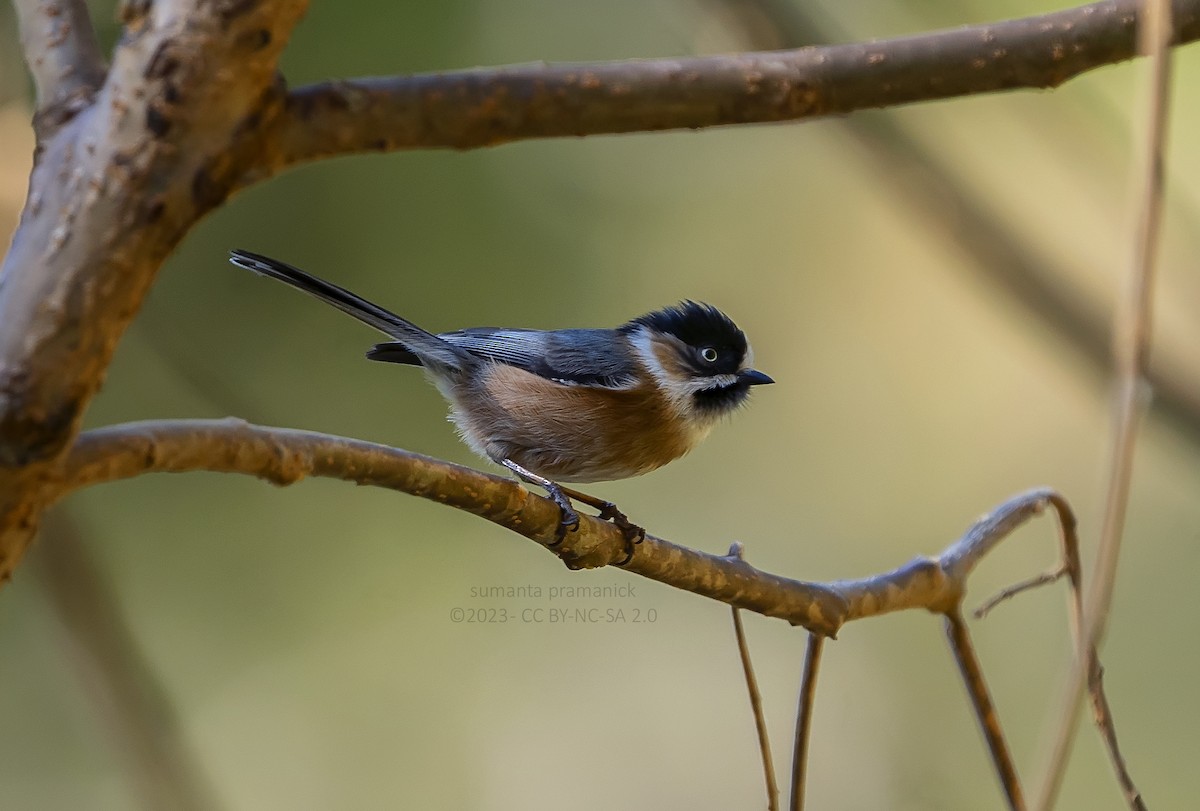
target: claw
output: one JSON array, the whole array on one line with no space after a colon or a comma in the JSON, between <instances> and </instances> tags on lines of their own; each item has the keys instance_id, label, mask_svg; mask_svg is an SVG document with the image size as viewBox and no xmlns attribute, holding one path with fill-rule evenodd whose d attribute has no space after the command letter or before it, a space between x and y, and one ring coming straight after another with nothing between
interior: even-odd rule
<instances>
[{"instance_id":1,"label":"claw","mask_svg":"<svg viewBox=\"0 0 1200 811\"><path fill-rule=\"evenodd\" d=\"M557 499L554 499L560 508L560 520L557 528L555 541L548 546L555 547L561 544L565 538L568 532L577 530L580 524L580 518L568 501L564 498L564 503L559 503Z\"/></svg>"},{"instance_id":2,"label":"claw","mask_svg":"<svg viewBox=\"0 0 1200 811\"><path fill-rule=\"evenodd\" d=\"M626 543L626 556L620 561L614 564L618 566L624 566L632 560L635 546L643 542L645 538L645 530L640 526L632 523L624 513L619 510L613 502L604 502L598 506L600 519L611 521L621 531Z\"/></svg>"}]
</instances>

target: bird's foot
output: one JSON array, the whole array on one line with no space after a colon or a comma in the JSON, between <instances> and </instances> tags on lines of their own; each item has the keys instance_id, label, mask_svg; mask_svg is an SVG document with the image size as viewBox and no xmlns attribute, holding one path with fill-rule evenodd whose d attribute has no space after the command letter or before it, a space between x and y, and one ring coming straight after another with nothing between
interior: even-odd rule
<instances>
[{"instance_id":1,"label":"bird's foot","mask_svg":"<svg viewBox=\"0 0 1200 811\"><path fill-rule=\"evenodd\" d=\"M530 471L513 461L506 458L499 460L501 464L516 474L521 480L542 487L547 493L550 498L560 509L560 520L556 529L555 540L547 546L551 548L559 546L565 538L568 532L578 530L580 519L564 489L554 482Z\"/></svg>"},{"instance_id":2,"label":"bird's foot","mask_svg":"<svg viewBox=\"0 0 1200 811\"><path fill-rule=\"evenodd\" d=\"M556 532L555 541L548 546L556 547L562 543L568 532L577 530L580 524L580 519L570 500L557 485L550 482L550 486L543 485L550 497L560 509L560 520Z\"/></svg>"},{"instance_id":3,"label":"bird's foot","mask_svg":"<svg viewBox=\"0 0 1200 811\"><path fill-rule=\"evenodd\" d=\"M646 533L644 528L631 522L625 514L612 502L605 501L595 505L599 511L599 517L604 520L610 521L621 531L626 543L626 556L614 565L623 566L632 560L635 545L643 543Z\"/></svg>"}]
</instances>

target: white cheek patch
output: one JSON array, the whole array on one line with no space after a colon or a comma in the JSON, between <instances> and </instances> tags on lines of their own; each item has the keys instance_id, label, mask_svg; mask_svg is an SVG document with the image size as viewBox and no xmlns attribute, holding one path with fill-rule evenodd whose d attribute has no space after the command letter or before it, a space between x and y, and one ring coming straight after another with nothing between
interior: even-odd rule
<instances>
[{"instance_id":1,"label":"white cheek patch","mask_svg":"<svg viewBox=\"0 0 1200 811\"><path fill-rule=\"evenodd\" d=\"M638 357L655 379L661 390L674 399L683 401L698 392L723 388L739 383L738 374L724 374L709 376L689 376L681 379L665 370L656 354L652 337L647 329L641 328L629 338ZM744 364L745 368L752 368L752 353L748 347Z\"/></svg>"},{"instance_id":2,"label":"white cheek patch","mask_svg":"<svg viewBox=\"0 0 1200 811\"><path fill-rule=\"evenodd\" d=\"M651 373L660 387L670 386L671 382L667 377L665 371L656 355L650 333L645 327L641 327L630 336L631 344L643 366Z\"/></svg>"}]
</instances>

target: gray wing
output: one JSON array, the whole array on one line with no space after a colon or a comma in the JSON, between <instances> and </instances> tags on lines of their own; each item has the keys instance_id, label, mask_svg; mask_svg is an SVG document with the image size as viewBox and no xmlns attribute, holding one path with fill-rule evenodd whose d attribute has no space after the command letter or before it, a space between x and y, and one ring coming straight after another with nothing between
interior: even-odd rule
<instances>
[{"instance_id":1,"label":"gray wing","mask_svg":"<svg viewBox=\"0 0 1200 811\"><path fill-rule=\"evenodd\" d=\"M473 328L454 332L439 334L439 338L482 359L514 366L548 379L567 384L621 388L636 382L638 367L625 338L611 329L581 329L550 331L511 329Z\"/></svg>"}]
</instances>

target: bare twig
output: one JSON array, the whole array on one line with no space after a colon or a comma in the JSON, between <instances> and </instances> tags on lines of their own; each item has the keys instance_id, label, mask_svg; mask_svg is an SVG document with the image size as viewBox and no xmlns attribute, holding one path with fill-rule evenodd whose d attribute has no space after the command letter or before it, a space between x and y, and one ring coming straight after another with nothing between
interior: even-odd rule
<instances>
[{"instance_id":1,"label":"bare twig","mask_svg":"<svg viewBox=\"0 0 1200 811\"><path fill-rule=\"evenodd\" d=\"M1078 538L1073 517L1064 502L1049 501L1058 510L1060 525L1060 542L1062 559L1058 568L1006 590L1001 596L990 601L986 608L992 608L1002 598L1026 587L1032 587L1042 581L1066 577L1069 587L1068 610L1073 639L1080 640L1082 632L1081 619L1083 607L1082 568ZM1087 651L1089 691L1097 727L1109 753L1118 781L1127 800L1134 811L1146 811L1141 796L1133 782L1119 749L1113 717L1103 688L1102 671L1096 646L1091 644ZM980 717L981 726L985 724L985 719Z\"/></svg>"},{"instance_id":2,"label":"bare twig","mask_svg":"<svg viewBox=\"0 0 1200 811\"><path fill-rule=\"evenodd\" d=\"M764 772L769 811L778 811L779 794L767 727L762 705L762 701L751 659L739 609L733 606L731 610L737 645L752 709ZM730 548L728 556L743 559L745 550L741 543L735 541Z\"/></svg>"},{"instance_id":3,"label":"bare twig","mask_svg":"<svg viewBox=\"0 0 1200 811\"><path fill-rule=\"evenodd\" d=\"M1096 648L1092 646L1089 651L1088 687L1093 710L1093 719L1100 731L1124 797L1131 811L1148 811L1140 792L1135 785L1119 747L1114 721L1103 685L1103 669L1100 665Z\"/></svg>"},{"instance_id":4,"label":"bare twig","mask_svg":"<svg viewBox=\"0 0 1200 811\"><path fill-rule=\"evenodd\" d=\"M1093 709L1093 717L1108 752L1116 777L1128 804L1132 811L1147 811L1140 793L1133 781L1119 747L1115 724L1103 685L1103 669L1100 662L1097 645L1093 643L1087 646L1088 676L1088 690ZM1078 539L1073 532L1062 534L1063 569L1066 573L1070 589L1069 612L1072 634L1077 646L1083 637L1082 617L1083 613L1083 578Z\"/></svg>"},{"instance_id":5,"label":"bare twig","mask_svg":"<svg viewBox=\"0 0 1200 811\"><path fill-rule=\"evenodd\" d=\"M220 807L215 792L184 735L175 708L131 631L108 583L96 566L73 518L59 510L52 513L45 525L34 568L67 634L68 647L82 683L110 729L108 740L123 754L131 784L146 809L178 809L182 811L206 811Z\"/></svg>"},{"instance_id":6,"label":"bare twig","mask_svg":"<svg viewBox=\"0 0 1200 811\"><path fill-rule=\"evenodd\" d=\"M1162 0L1145 0L1146 13L1139 31L1142 50L1151 54L1148 95L1150 102L1144 152L1138 174L1142 181L1127 294L1120 298L1114 320L1113 347L1118 390L1114 410L1112 467L1094 583L1088 594L1084 616L1087 641L1096 645L1102 640L1107 624L1128 503L1137 427L1145 399L1138 394L1142 390L1152 331L1154 275L1161 228L1170 72L1169 45L1171 4Z\"/></svg>"},{"instance_id":7,"label":"bare twig","mask_svg":"<svg viewBox=\"0 0 1200 811\"><path fill-rule=\"evenodd\" d=\"M296 89L289 97L287 115L279 120L279 153L271 158L275 169L315 159L358 152L433 147L473 148L526 139L701 127L754 122L787 121L970 94L1022 88L1052 88L1089 69L1134 57L1136 0L1111 0L1026 19L964 27L897 39L766 53L567 65L536 65L333 82ZM1176 42L1200 38L1200 1L1178 0Z\"/></svg>"},{"instance_id":8,"label":"bare twig","mask_svg":"<svg viewBox=\"0 0 1200 811\"><path fill-rule=\"evenodd\" d=\"M1137 171L1141 182L1127 292L1119 301L1114 319L1113 346L1116 387L1112 410L1111 449L1105 507L1095 575L1082 616L1077 652L1068 678L1062 710L1055 726L1053 748L1036 807L1044 810L1054 806L1073 743L1078 708L1085 684L1099 684L1098 669L1090 654L1101 643L1107 626L1128 502L1139 419L1144 408L1144 371L1151 338L1153 281L1161 219L1170 68L1171 4L1165 0L1145 0L1139 33L1141 50L1152 57L1147 78L1147 126ZM1110 741L1110 754L1120 773L1125 769L1114 738ZM1103 701L1103 715L1107 715L1107 701ZM1126 794L1140 801L1140 794ZM1098 699L1093 689L1094 706Z\"/></svg>"},{"instance_id":9,"label":"bare twig","mask_svg":"<svg viewBox=\"0 0 1200 811\"><path fill-rule=\"evenodd\" d=\"M790 811L803 811L805 799L808 748L811 737L811 722L815 699L816 684L824 641L823 637L810 633L808 638L798 703L795 738L793 749L793 760Z\"/></svg>"},{"instance_id":10,"label":"bare twig","mask_svg":"<svg viewBox=\"0 0 1200 811\"><path fill-rule=\"evenodd\" d=\"M1107 750L1117 778L1127 802L1132 811L1147 811L1140 793L1133 781L1119 747L1115 724L1103 685L1103 669L1100 662L1097 645L1093 643L1087 646L1088 676L1088 688L1093 710L1093 717ZM1083 636L1083 578L1078 539L1074 532L1061 534L1063 565L1070 586L1069 615L1072 633L1078 647Z\"/></svg>"},{"instance_id":11,"label":"bare twig","mask_svg":"<svg viewBox=\"0 0 1200 811\"><path fill-rule=\"evenodd\" d=\"M983 619L998 605L1028 590L1053 583L1067 575L1067 570L1061 565L1035 576L1019 582L1002 590L979 606L973 613L975 619Z\"/></svg>"},{"instance_id":12,"label":"bare twig","mask_svg":"<svg viewBox=\"0 0 1200 811\"><path fill-rule=\"evenodd\" d=\"M987 742L992 759L1010 807L1014 811L1023 811L1026 807L1018 775L985 681L980 663L976 654L961 612L956 609L945 614L946 633L982 731Z\"/></svg>"},{"instance_id":13,"label":"bare twig","mask_svg":"<svg viewBox=\"0 0 1200 811\"><path fill-rule=\"evenodd\" d=\"M83 0L14 0L19 22L21 42L36 91L37 116L39 139L48 136L52 130L88 104L104 80L106 69L86 5Z\"/></svg>"}]
</instances>

